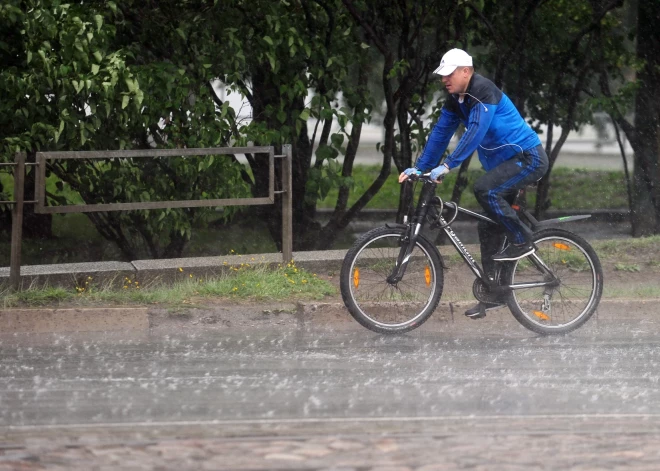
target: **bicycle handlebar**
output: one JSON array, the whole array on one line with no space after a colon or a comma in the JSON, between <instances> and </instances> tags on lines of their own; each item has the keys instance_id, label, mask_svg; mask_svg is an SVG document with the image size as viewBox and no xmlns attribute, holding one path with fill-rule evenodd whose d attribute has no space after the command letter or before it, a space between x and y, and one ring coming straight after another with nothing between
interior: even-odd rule
<instances>
[{"instance_id":1,"label":"bicycle handlebar","mask_svg":"<svg viewBox=\"0 0 660 471\"><path fill-rule=\"evenodd\" d=\"M411 182L422 180L431 182L436 184L440 183L444 180L443 179L437 180L431 180L430 176L430 172L423 174L414 174L408 175L408 177L406 181L413 181Z\"/></svg>"}]
</instances>

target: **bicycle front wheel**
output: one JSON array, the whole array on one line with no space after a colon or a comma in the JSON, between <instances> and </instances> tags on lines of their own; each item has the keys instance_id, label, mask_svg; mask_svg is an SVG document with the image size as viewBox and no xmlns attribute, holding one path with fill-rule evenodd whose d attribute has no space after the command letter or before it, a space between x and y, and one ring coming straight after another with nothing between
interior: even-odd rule
<instances>
[{"instance_id":1,"label":"bicycle front wheel","mask_svg":"<svg viewBox=\"0 0 660 471\"><path fill-rule=\"evenodd\" d=\"M603 286L603 272L598 256L589 244L576 234L560 229L548 229L535 233L533 241L537 248L536 255L549 269L553 276L545 274L527 257L509 264L505 279L510 285L548 281L553 281L553 285L542 287L514 289L509 298L508 305L515 318L525 327L535 332L543 334L563 334L576 329L582 325L593 315L601 298Z\"/></svg>"},{"instance_id":2,"label":"bicycle front wheel","mask_svg":"<svg viewBox=\"0 0 660 471\"><path fill-rule=\"evenodd\" d=\"M387 281L395 267L401 248L404 229L381 227L368 232L358 239L345 256L340 275L340 287L343 300L351 315L363 326L378 333L402 333L416 328L428 319L438 305L443 290L443 267L440 254L434 246L422 236L418 238L407 265L403 278L394 284Z\"/></svg>"}]
</instances>

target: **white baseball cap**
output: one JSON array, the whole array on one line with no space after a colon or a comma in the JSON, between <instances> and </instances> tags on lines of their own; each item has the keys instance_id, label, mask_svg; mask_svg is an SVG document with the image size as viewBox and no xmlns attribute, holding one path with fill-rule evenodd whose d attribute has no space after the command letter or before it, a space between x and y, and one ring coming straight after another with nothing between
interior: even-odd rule
<instances>
[{"instance_id":1,"label":"white baseball cap","mask_svg":"<svg viewBox=\"0 0 660 471\"><path fill-rule=\"evenodd\" d=\"M460 49L454 48L445 53L441 61L439 66L433 73L445 76L450 75L458 67L473 66L472 57L464 51Z\"/></svg>"}]
</instances>

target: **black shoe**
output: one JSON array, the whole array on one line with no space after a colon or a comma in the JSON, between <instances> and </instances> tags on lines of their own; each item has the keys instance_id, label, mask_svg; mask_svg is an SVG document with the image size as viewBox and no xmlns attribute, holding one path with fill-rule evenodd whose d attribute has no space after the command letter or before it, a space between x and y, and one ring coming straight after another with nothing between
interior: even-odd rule
<instances>
[{"instance_id":1,"label":"black shoe","mask_svg":"<svg viewBox=\"0 0 660 471\"><path fill-rule=\"evenodd\" d=\"M485 317L485 312L491 310L499 308L504 306L504 303L487 303L479 302L477 305L465 311L465 315L470 318L474 319L478 319L484 317Z\"/></svg>"},{"instance_id":2,"label":"black shoe","mask_svg":"<svg viewBox=\"0 0 660 471\"><path fill-rule=\"evenodd\" d=\"M506 248L492 257L492 261L512 261L520 259L529 255L535 252L536 248L532 243L527 243L519 245L513 244L509 244Z\"/></svg>"}]
</instances>

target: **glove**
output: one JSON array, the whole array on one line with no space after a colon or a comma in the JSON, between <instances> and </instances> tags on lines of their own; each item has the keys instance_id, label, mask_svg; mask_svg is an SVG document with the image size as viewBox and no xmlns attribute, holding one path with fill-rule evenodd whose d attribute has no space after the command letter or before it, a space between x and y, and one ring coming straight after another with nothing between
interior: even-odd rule
<instances>
[{"instance_id":1,"label":"glove","mask_svg":"<svg viewBox=\"0 0 660 471\"><path fill-rule=\"evenodd\" d=\"M431 180L436 181L440 179L445 175L449 173L449 170L446 165L443 164L438 167L435 168L430 172L430 176Z\"/></svg>"},{"instance_id":2,"label":"glove","mask_svg":"<svg viewBox=\"0 0 660 471\"><path fill-rule=\"evenodd\" d=\"M408 176L412 175L413 174L420 175L421 173L421 171L415 167L411 168L405 169L403 173Z\"/></svg>"}]
</instances>

